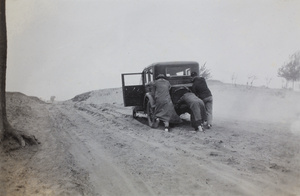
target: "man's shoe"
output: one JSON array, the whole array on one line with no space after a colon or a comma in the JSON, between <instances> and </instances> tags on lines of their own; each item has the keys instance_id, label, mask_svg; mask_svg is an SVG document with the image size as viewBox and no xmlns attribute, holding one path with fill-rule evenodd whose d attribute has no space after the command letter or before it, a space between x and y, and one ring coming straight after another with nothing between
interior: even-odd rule
<instances>
[{"instance_id":1,"label":"man's shoe","mask_svg":"<svg viewBox=\"0 0 300 196\"><path fill-rule=\"evenodd\" d=\"M199 126L198 127L197 131L202 132L204 132L204 130L201 125Z\"/></svg>"},{"instance_id":2,"label":"man's shoe","mask_svg":"<svg viewBox=\"0 0 300 196\"><path fill-rule=\"evenodd\" d=\"M157 128L158 127L160 122L159 118L157 118L154 120L153 127L153 128Z\"/></svg>"}]
</instances>

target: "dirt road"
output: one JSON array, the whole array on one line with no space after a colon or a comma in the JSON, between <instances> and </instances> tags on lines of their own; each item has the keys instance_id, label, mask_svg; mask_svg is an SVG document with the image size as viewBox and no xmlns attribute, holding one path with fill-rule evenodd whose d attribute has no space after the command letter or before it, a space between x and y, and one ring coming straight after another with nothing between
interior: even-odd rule
<instances>
[{"instance_id":1,"label":"dirt road","mask_svg":"<svg viewBox=\"0 0 300 196\"><path fill-rule=\"evenodd\" d=\"M15 106L10 108L9 115L13 125L30 131L37 136L41 142L41 146L7 152L0 155L7 159L0 167L5 170L1 179L5 186L0 187L8 195L297 195L300 191L300 147L299 142L300 136L291 132L289 123L238 119L216 114L213 128L205 133L193 133L188 120L172 129L169 133L163 131L162 125L157 129L152 129L146 125L146 119L142 117L134 120L131 115L131 109L123 107L120 102L110 101L103 103L85 100L59 102L54 104L47 104L39 103L29 100L16 104L19 96L11 99ZM110 97L117 92L111 91L106 97Z\"/></svg>"},{"instance_id":2,"label":"dirt road","mask_svg":"<svg viewBox=\"0 0 300 196\"><path fill-rule=\"evenodd\" d=\"M107 195L197 195L217 195L221 193L225 195L259 195L263 194L272 195L293 193L292 188L296 188L299 174L292 172L298 168L299 159L294 159L294 152L298 146L296 140L288 141L294 136L280 133L282 129L286 129L284 125L268 124L262 124L250 122L229 122L225 119L215 124L219 125L204 133L195 133L186 130L192 130L188 122L173 128L171 133L165 133L161 129L152 129L145 125L145 119L141 118L139 123L131 117L131 111L119 105L113 104L105 104L99 105L78 103L73 105L64 104L52 106L49 110L53 120L55 129L62 133L62 137L72 146L70 152L78 162L80 167L85 169L90 175L90 180L96 193ZM241 125L245 126L249 130L239 130ZM279 146L285 146L284 152ZM273 133L277 137L270 137ZM226 126L226 130L222 129Z\"/></svg>"}]
</instances>

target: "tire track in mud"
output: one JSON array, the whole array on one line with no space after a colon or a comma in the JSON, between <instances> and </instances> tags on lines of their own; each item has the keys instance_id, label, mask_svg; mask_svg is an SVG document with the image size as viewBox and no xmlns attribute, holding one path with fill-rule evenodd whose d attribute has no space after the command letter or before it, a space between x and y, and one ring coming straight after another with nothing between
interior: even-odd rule
<instances>
[{"instance_id":1,"label":"tire track in mud","mask_svg":"<svg viewBox=\"0 0 300 196\"><path fill-rule=\"evenodd\" d=\"M110 194L129 193L135 195L151 195L182 194L195 195L200 194L215 195L221 193L225 195L259 195L265 186L272 187L272 183L254 180L255 174L250 173L253 166L257 168L259 165L252 163L251 158L247 158L247 154L236 144L235 137L228 138L227 134L238 135L234 132L222 132L222 127L216 127L216 132L198 133L194 134L187 131L188 125L180 125L168 133L158 129L152 129L132 118L130 110L115 104L92 104L76 103L74 104L63 104L57 107L57 112L64 115L65 120L63 129L76 134L70 134L75 138L72 142L77 143L78 147L74 149L74 154L82 154L76 158L81 162L81 166L90 172L91 180L98 193ZM258 168L260 173L266 172L265 181L269 181L267 171L263 166ZM237 172L241 175L231 175ZM264 193L269 194L268 189Z\"/></svg>"},{"instance_id":2,"label":"tire track in mud","mask_svg":"<svg viewBox=\"0 0 300 196\"><path fill-rule=\"evenodd\" d=\"M144 192L148 195L154 195L150 188L145 185L140 179L134 179L134 177L118 167L111 158L103 149L105 149L97 139L102 137L97 134L104 128L100 126L96 126L90 121L95 114L86 110L89 117L84 117L81 112L83 109L76 110L71 107L66 107L64 106L56 108L54 114L59 114L55 120L62 124L61 131L68 132L66 137L72 138L68 143L73 143L71 152L76 156L79 165L89 171L92 184L94 185L95 193L102 195L139 195ZM94 134L90 135L92 131ZM95 135L100 137L94 137Z\"/></svg>"},{"instance_id":3,"label":"tire track in mud","mask_svg":"<svg viewBox=\"0 0 300 196\"><path fill-rule=\"evenodd\" d=\"M158 190L156 194L166 191L174 190L173 194L177 194L184 191L177 190L178 187L170 187L169 184L176 183L181 180L177 178L173 179L172 176L179 176L176 166L179 160L169 160L169 154L173 154L172 150L168 149L165 144L163 138L159 141L152 141L147 136L146 132L151 133L148 126L139 125L142 130L137 130L130 127L131 126L140 124L132 122L132 118L116 112L110 107L105 107L103 110L103 106L98 107L86 105L77 107L77 109L95 117L93 120L87 117L93 123L97 125L99 118L103 118L107 120L99 120L102 122L104 121L111 122L110 130L106 131L107 136L104 138L106 143L105 148L112 152L117 160L118 158L120 165L127 165L126 167L135 175L147 182L152 187ZM113 134L115 130L118 134ZM102 113L96 112L98 111L102 111ZM125 121L123 117L127 118Z\"/></svg>"},{"instance_id":4,"label":"tire track in mud","mask_svg":"<svg viewBox=\"0 0 300 196\"><path fill-rule=\"evenodd\" d=\"M16 127L21 130L29 130L30 133L35 135L42 144L27 147L15 150L9 152L10 156L8 169L12 169L11 175L7 179L9 183L7 189L7 195L20 195L24 196L31 195L86 195L90 193L90 188L86 183L88 175L80 168L74 165L74 157L68 151L69 146L61 136L60 138L60 132L53 125L53 121L49 115L49 105L43 103L39 104L27 103L20 103L20 106L11 105L9 118L13 119L13 125L17 125ZM5 194L0 190L0 195ZM20 118L24 119L21 121L18 119ZM18 112L18 116L14 115Z\"/></svg>"},{"instance_id":5,"label":"tire track in mud","mask_svg":"<svg viewBox=\"0 0 300 196\"><path fill-rule=\"evenodd\" d=\"M51 139L55 141L55 143L46 142L47 146L44 148L53 148L53 145L57 151L57 155L64 155L64 160L60 162L58 168L62 168L67 167L68 171L67 175L71 178L73 178L72 182L76 187L76 189L80 188L80 195L94 195L93 187L88 183L89 179L89 173L83 168L78 166L76 162L76 156L72 152L72 148L74 143L78 142L74 136L66 129L67 127L72 129L76 127L76 124L68 119L67 116L62 113L60 113L58 109L53 104L48 107L48 113L50 124L51 129L50 133ZM62 158L53 156L56 158L51 161L57 162L57 158ZM78 195L77 193L73 195ZM51 147L48 145L52 145ZM50 136L45 136L48 137Z\"/></svg>"},{"instance_id":6,"label":"tire track in mud","mask_svg":"<svg viewBox=\"0 0 300 196\"><path fill-rule=\"evenodd\" d=\"M195 190L196 186L196 192L190 191L189 194L197 194L198 189L212 193L214 192L212 189L214 183L223 183L225 188L233 185L244 180L245 187L248 186L252 191L256 188L243 179L230 178L230 172L232 168L228 168L226 173L220 166L213 164L209 161L205 160L206 156L200 150L205 148L200 144L204 141L193 134L192 136L198 143L194 143L194 147L196 151L184 146L175 146L178 140L174 138L179 135L158 131L159 136L150 137L157 134L157 130L150 129L149 127L141 125L132 119L131 116L120 112L115 112L117 107L109 104L95 105L95 104L75 106L78 110L94 117L92 121L88 116L87 118L98 126L99 117L101 122L106 121L111 122L110 128L114 129L119 133L114 135L112 131L106 132L109 136L105 139L111 143L106 147L115 154L119 152L124 152L114 157L127 161L126 163L133 174L142 176L143 179L160 193L166 190L168 194L186 194L186 190ZM216 171L213 175L216 179L209 179L202 176L211 176L206 171ZM135 125L139 125L143 130L137 130ZM122 149L112 149L113 144ZM225 174L221 178L219 174L221 171ZM137 149L142 145L143 149ZM160 138L160 140L155 140L155 138ZM188 159L188 164L184 159ZM120 134L121 130L124 134ZM168 140L172 142L164 142ZM124 164L122 160L120 164ZM152 164L156 164L155 168Z\"/></svg>"}]
</instances>

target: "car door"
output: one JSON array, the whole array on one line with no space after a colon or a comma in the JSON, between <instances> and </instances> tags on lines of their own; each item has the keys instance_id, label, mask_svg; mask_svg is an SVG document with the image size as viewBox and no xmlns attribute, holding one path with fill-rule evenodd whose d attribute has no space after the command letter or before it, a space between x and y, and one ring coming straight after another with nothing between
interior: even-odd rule
<instances>
[{"instance_id":1,"label":"car door","mask_svg":"<svg viewBox=\"0 0 300 196\"><path fill-rule=\"evenodd\" d=\"M144 83L142 77L142 73L127 73L121 75L122 77L122 84L123 98L124 106L143 106L143 101L145 93Z\"/></svg>"}]
</instances>

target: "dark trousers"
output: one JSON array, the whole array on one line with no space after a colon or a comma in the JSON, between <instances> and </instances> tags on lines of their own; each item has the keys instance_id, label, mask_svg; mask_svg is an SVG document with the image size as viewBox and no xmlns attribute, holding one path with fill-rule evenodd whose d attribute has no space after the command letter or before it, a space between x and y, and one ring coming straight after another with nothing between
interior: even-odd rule
<instances>
[{"instance_id":1,"label":"dark trousers","mask_svg":"<svg viewBox=\"0 0 300 196\"><path fill-rule=\"evenodd\" d=\"M208 97L202 100L204 103L206 110L207 120L208 124L211 124L212 126L213 115L212 117L213 107L213 97L211 96Z\"/></svg>"},{"instance_id":2,"label":"dark trousers","mask_svg":"<svg viewBox=\"0 0 300 196\"><path fill-rule=\"evenodd\" d=\"M207 118L205 106L203 101L197 97L194 93L188 92L189 93L185 93L180 99L180 101L182 101L186 103L189 107L191 116L191 122L193 127L196 128L202 124L204 120L207 120Z\"/></svg>"}]
</instances>

